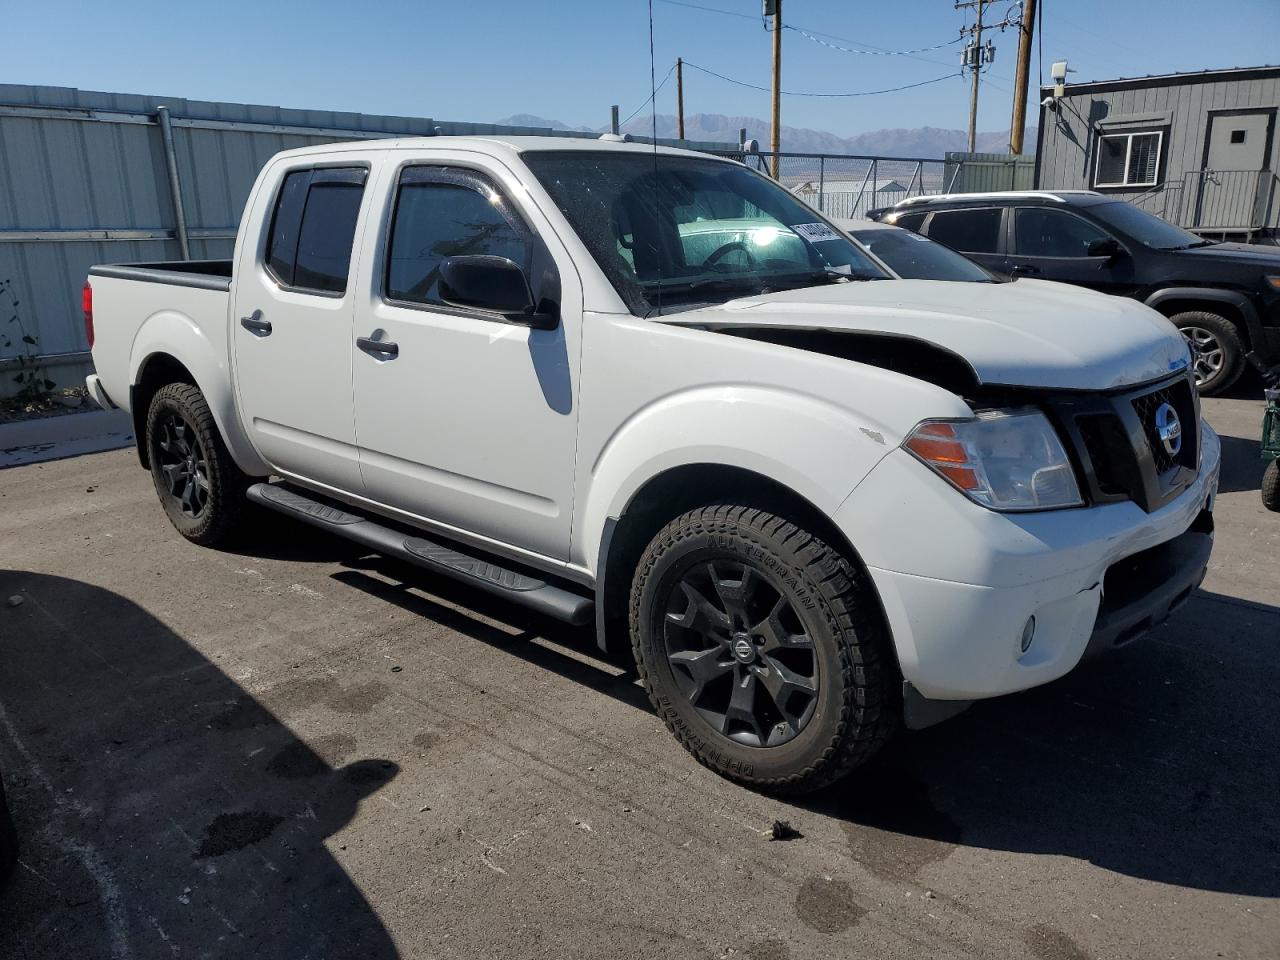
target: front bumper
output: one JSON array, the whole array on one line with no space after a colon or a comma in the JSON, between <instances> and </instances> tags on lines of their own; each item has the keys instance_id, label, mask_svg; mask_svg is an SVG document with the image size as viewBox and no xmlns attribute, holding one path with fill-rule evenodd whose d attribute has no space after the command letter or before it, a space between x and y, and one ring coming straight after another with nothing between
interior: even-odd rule
<instances>
[{"instance_id":1,"label":"front bumper","mask_svg":"<svg viewBox=\"0 0 1280 960\"><path fill-rule=\"evenodd\" d=\"M901 450L884 458L837 512L836 522L859 551L880 596L911 701L964 701L1003 695L1049 682L1072 670L1086 654L1129 642L1164 619L1202 581L1212 543L1212 508L1218 480L1220 449L1215 433L1203 427L1203 455L1197 479L1174 500L1149 515L1131 502L1038 513L1000 515L970 502ZM1034 637L1025 652L1021 644L1025 627L1034 616Z\"/></svg>"}]
</instances>

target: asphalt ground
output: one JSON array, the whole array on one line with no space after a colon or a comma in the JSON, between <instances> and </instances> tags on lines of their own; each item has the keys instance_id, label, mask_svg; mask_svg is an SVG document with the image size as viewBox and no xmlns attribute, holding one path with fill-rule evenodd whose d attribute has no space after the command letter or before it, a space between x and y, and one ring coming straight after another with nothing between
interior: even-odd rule
<instances>
[{"instance_id":1,"label":"asphalt ground","mask_svg":"<svg viewBox=\"0 0 1280 960\"><path fill-rule=\"evenodd\" d=\"M0 900L0 958L578 958L1152 958L1280 958L1280 518L1260 506L1259 401L1206 400L1206 416L1223 435L1225 462L1212 569L1202 589L1171 622L1140 642L1040 690L986 703L932 730L902 735L875 765L804 803L772 799L732 785L694 763L654 717L641 690L619 665L599 661L590 632L566 628L291 522L264 516L248 543L226 552L193 547L172 531L130 449L0 471L0 765L22 842L21 863ZM802 836L785 842L765 839L774 820L787 820Z\"/></svg>"}]
</instances>

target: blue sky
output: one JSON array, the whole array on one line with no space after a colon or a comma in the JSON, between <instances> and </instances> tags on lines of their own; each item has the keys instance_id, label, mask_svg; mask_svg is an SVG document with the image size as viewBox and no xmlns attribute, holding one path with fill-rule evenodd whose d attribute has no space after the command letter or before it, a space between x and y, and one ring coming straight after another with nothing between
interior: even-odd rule
<instances>
[{"instance_id":1,"label":"blue sky","mask_svg":"<svg viewBox=\"0 0 1280 960\"><path fill-rule=\"evenodd\" d=\"M89 89L480 121L525 113L591 126L607 123L610 103L620 103L624 117L643 102L649 91L648 5L644 0L418 0L345 0L242 0L90 3L59 0L0 0L0 24L7 35L0 82L64 85ZM1044 71L1052 60L1067 57L1080 80L1280 62L1280 0L1043 0ZM759 23L760 0L687 0L739 15L715 13L655 0L655 51L659 81L677 56L727 76L768 87L770 39ZM904 51L954 39L966 17L947 0L786 0L784 20L842 46ZM968 84L954 78L914 90L854 99L784 98L782 122L846 135L885 127L966 126ZM789 30L785 35L783 89L822 92L874 90L945 76L958 70L959 44L911 57L855 55L832 50ZM768 117L769 96L690 70L686 73L686 111ZM980 103L979 129L1000 130L1009 124L1016 35L995 33L998 52ZM674 81L658 94L659 112L674 113ZM1013 3L994 2L987 20L998 20Z\"/></svg>"}]
</instances>

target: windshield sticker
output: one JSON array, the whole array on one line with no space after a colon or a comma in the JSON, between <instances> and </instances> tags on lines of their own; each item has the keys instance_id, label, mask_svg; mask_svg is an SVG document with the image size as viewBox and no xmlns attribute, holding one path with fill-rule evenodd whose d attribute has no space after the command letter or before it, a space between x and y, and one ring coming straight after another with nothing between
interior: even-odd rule
<instances>
[{"instance_id":1,"label":"windshield sticker","mask_svg":"<svg viewBox=\"0 0 1280 960\"><path fill-rule=\"evenodd\" d=\"M841 235L824 223L809 223L791 225L792 230L801 237L813 243L841 239Z\"/></svg>"}]
</instances>

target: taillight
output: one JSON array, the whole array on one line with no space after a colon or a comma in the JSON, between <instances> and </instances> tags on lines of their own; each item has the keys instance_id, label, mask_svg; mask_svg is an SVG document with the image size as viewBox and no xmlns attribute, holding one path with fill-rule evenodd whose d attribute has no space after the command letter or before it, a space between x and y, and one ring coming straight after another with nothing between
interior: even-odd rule
<instances>
[{"instance_id":1,"label":"taillight","mask_svg":"<svg viewBox=\"0 0 1280 960\"><path fill-rule=\"evenodd\" d=\"M87 280L82 287L82 306L85 331L88 345L91 350L94 345L94 332L92 298L92 290L90 284Z\"/></svg>"}]
</instances>

